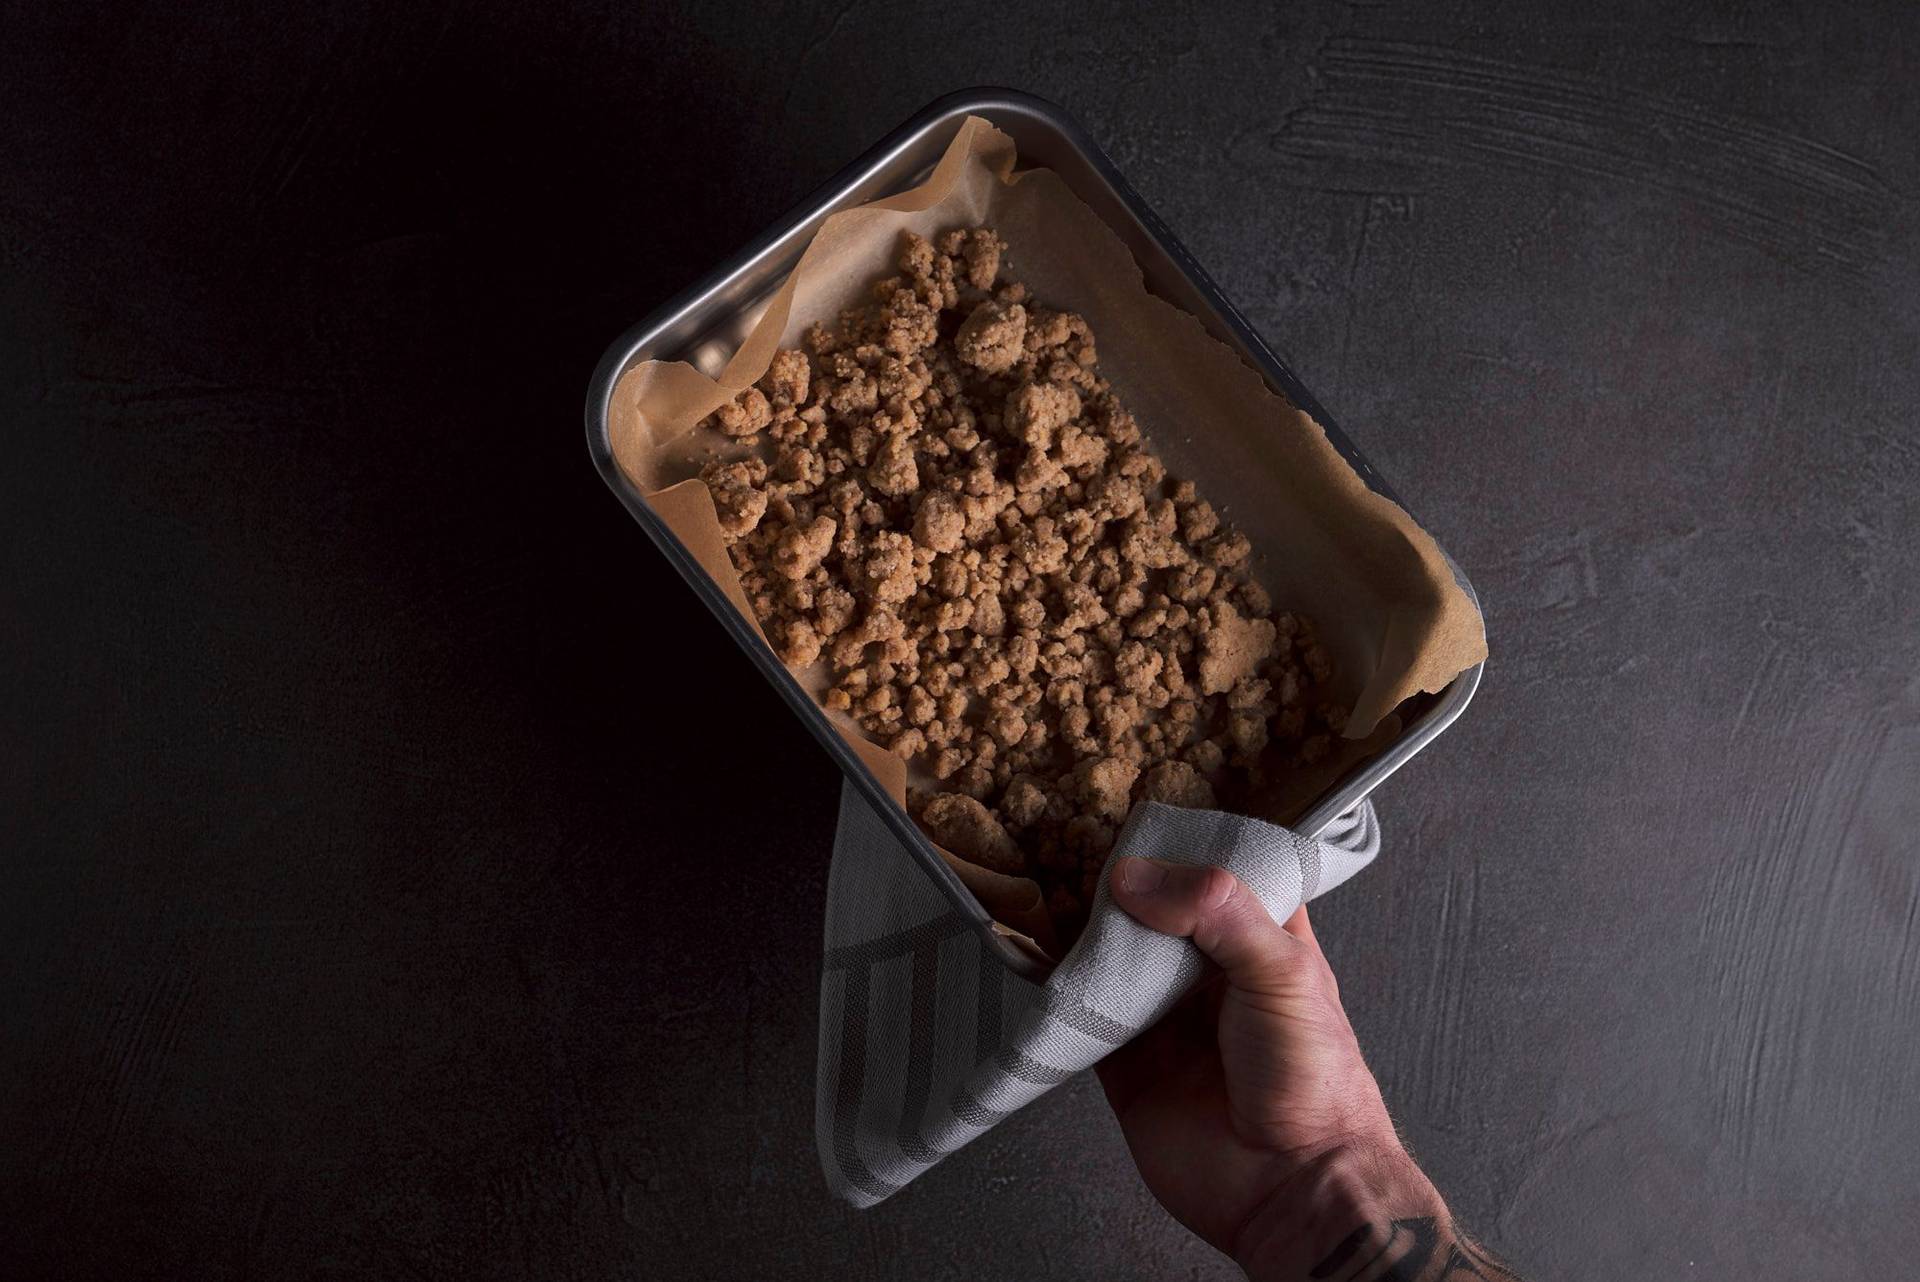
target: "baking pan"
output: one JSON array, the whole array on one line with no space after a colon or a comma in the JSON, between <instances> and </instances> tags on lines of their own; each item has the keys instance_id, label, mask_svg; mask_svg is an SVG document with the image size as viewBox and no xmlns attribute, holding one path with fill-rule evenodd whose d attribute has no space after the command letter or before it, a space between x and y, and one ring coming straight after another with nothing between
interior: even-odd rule
<instances>
[{"instance_id":1,"label":"baking pan","mask_svg":"<svg viewBox=\"0 0 1920 1282\"><path fill-rule=\"evenodd\" d=\"M825 218L841 210L887 196L926 178L966 116L979 115L1013 138L1022 165L1050 168L1129 246L1149 290L1194 315L1213 336L1231 347L1275 389L1315 419L1336 448L1373 490L1399 503L1399 499L1294 375L1272 352L1085 132L1059 108L1034 96L985 87L942 97L895 130L738 254L613 342L590 381L585 413L589 451L602 477L643 529L932 879L1010 968L1033 979L1045 974L1047 965L1002 934L904 810L877 783L809 695L651 510L614 461L609 430L609 401L622 373L648 359L681 359L715 376L742 342ZM1458 717L1476 692L1484 664L1458 674L1442 691L1401 705L1405 727L1399 738L1331 786L1293 826L1312 836L1366 797ZM1471 598L1473 588L1455 566L1456 578Z\"/></svg>"}]
</instances>

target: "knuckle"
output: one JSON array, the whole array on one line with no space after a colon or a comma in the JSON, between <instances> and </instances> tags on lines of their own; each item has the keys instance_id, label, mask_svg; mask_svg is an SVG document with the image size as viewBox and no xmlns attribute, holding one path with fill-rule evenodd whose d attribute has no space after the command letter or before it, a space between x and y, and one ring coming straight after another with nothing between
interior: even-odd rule
<instances>
[{"instance_id":1,"label":"knuckle","mask_svg":"<svg viewBox=\"0 0 1920 1282\"><path fill-rule=\"evenodd\" d=\"M1201 911L1211 914L1226 912L1232 909L1242 889L1242 884L1237 877L1221 867L1206 868L1196 887L1196 897Z\"/></svg>"}]
</instances>

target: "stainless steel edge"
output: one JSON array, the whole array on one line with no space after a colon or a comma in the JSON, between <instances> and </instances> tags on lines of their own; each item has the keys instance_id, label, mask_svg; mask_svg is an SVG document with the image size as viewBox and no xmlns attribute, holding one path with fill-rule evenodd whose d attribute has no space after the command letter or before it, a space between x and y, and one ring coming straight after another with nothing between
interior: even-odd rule
<instances>
[{"instance_id":1,"label":"stainless steel edge","mask_svg":"<svg viewBox=\"0 0 1920 1282\"><path fill-rule=\"evenodd\" d=\"M964 116L980 115L1015 138L1023 163L1054 169L1129 245L1150 289L1191 313L1322 425L1330 440L1373 489L1398 503L1399 499L1305 388L1225 298L1204 271L1076 123L1049 102L1011 90L974 88L939 99L871 148L724 265L662 306L611 344L590 380L585 416L589 450L602 477L647 534L927 873L1012 970L1038 980L1048 967L1002 935L904 810L885 793L815 704L649 508L612 459L608 414L613 387L623 372L642 359L685 356L708 340L722 358L831 212L899 190L930 168ZM1313 836L1368 795L1457 719L1478 689L1484 665L1476 665L1455 678L1417 714L1394 744L1341 779L1295 824L1299 831ZM1455 567L1456 579L1473 596L1471 584Z\"/></svg>"},{"instance_id":2,"label":"stainless steel edge","mask_svg":"<svg viewBox=\"0 0 1920 1282\"><path fill-rule=\"evenodd\" d=\"M584 421L590 453L604 480L657 547L840 768L843 774L956 909L969 919L985 944L1016 974L1038 981L1051 967L1006 937L902 808L894 802L839 735L824 714L647 505L613 459L609 428L610 397L620 375L633 364L657 355L677 355L681 345L697 337L688 322L716 304L750 302L753 290L728 291L752 273L780 276L790 268L821 221L840 208L886 194L877 188L903 186L884 177L911 148L939 132L947 135L968 112L960 94L931 105L846 168L733 259L667 303L615 341L598 364L589 385Z\"/></svg>"}]
</instances>

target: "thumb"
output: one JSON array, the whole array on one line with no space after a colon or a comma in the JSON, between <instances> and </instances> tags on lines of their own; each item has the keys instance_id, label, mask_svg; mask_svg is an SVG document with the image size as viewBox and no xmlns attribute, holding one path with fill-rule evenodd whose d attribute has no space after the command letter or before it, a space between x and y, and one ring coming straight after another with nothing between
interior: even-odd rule
<instances>
[{"instance_id":1,"label":"thumb","mask_svg":"<svg viewBox=\"0 0 1920 1282\"><path fill-rule=\"evenodd\" d=\"M1117 861L1109 883L1115 903L1145 926L1165 934L1191 938L1200 951L1220 967L1233 987L1256 991L1274 986L1307 947L1276 923L1246 884L1222 868L1175 865L1130 856Z\"/></svg>"}]
</instances>

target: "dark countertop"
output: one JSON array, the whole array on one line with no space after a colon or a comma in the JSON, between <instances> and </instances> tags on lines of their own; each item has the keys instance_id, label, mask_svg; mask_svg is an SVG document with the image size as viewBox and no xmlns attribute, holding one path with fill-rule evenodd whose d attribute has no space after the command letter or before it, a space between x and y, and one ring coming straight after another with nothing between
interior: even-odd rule
<instances>
[{"instance_id":1,"label":"dark countertop","mask_svg":"<svg viewBox=\"0 0 1920 1282\"><path fill-rule=\"evenodd\" d=\"M1919 12L1906 5L1339 5L1022 9L793 4L771 12L582 5L519 13L360 2L335 6L58 6L11 17L0 63L0 701L0 1275L131 1277L1227 1277L1143 1192L1091 1080L1075 1080L871 1213L832 1204L815 1171L810 1112L819 918L835 773L684 594L588 465L577 407L602 346L932 96L976 82L1029 88L1072 110L1468 570L1486 603L1494 657L1469 715L1380 794L1387 853L1316 915L1359 1033L1411 1143L1466 1222L1538 1278L1898 1277L1920 1252L1920 860L1920 475Z\"/></svg>"}]
</instances>

